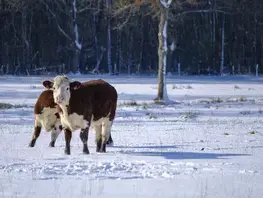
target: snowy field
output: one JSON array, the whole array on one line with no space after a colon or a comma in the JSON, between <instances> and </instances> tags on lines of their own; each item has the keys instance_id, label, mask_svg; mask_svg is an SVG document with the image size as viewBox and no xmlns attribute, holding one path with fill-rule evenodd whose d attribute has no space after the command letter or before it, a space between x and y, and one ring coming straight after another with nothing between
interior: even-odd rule
<instances>
[{"instance_id":1,"label":"snowy field","mask_svg":"<svg viewBox=\"0 0 263 198\"><path fill-rule=\"evenodd\" d=\"M55 148L49 148L50 134L42 131L34 149L28 147L33 133L34 118L33 113L33 106L38 96L44 89L40 83L48 77L22 77L0 76L0 102L14 104L13 108L0 110L0 198L18 197L29 198L50 198L61 197L65 198L90 197L129 198L182 198L259 198L263 196L263 77L169 77L167 81L168 97L176 103L166 106L154 105L152 99L157 95L157 77L131 77L121 76L117 77L99 76L116 87L119 97L116 119L113 125L112 135L114 142L114 146L108 148L105 154L99 154L95 153L94 132L90 132L89 141L90 155L82 155L82 144L79 138L79 130L73 133L70 156L64 155L64 134L59 135ZM84 81L98 77L82 76L73 78L80 81Z\"/></svg>"}]
</instances>

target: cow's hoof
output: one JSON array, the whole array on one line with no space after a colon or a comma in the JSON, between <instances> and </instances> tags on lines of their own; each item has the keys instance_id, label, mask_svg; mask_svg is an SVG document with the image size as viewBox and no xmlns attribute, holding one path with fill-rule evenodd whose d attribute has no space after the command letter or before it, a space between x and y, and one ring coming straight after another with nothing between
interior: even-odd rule
<instances>
[{"instance_id":1,"label":"cow's hoof","mask_svg":"<svg viewBox=\"0 0 263 198\"><path fill-rule=\"evenodd\" d=\"M28 147L34 147L35 145L35 141L33 140L29 143Z\"/></svg>"},{"instance_id":2,"label":"cow's hoof","mask_svg":"<svg viewBox=\"0 0 263 198\"><path fill-rule=\"evenodd\" d=\"M51 141L49 145L49 147L55 147L55 142Z\"/></svg>"},{"instance_id":3,"label":"cow's hoof","mask_svg":"<svg viewBox=\"0 0 263 198\"><path fill-rule=\"evenodd\" d=\"M84 154L89 154L89 149L88 148L84 146L83 151Z\"/></svg>"},{"instance_id":4,"label":"cow's hoof","mask_svg":"<svg viewBox=\"0 0 263 198\"><path fill-rule=\"evenodd\" d=\"M114 146L114 142L113 141L111 142L107 142L107 146L111 146L112 148Z\"/></svg>"},{"instance_id":5,"label":"cow's hoof","mask_svg":"<svg viewBox=\"0 0 263 198\"><path fill-rule=\"evenodd\" d=\"M106 153L106 144L103 144L101 147L99 152L102 153Z\"/></svg>"},{"instance_id":6,"label":"cow's hoof","mask_svg":"<svg viewBox=\"0 0 263 198\"><path fill-rule=\"evenodd\" d=\"M102 145L101 140L97 140L96 143L97 144L96 147L96 152L100 152L101 148L101 143Z\"/></svg>"},{"instance_id":7,"label":"cow's hoof","mask_svg":"<svg viewBox=\"0 0 263 198\"><path fill-rule=\"evenodd\" d=\"M70 155L70 149L66 148L65 151L65 153L66 155Z\"/></svg>"}]
</instances>

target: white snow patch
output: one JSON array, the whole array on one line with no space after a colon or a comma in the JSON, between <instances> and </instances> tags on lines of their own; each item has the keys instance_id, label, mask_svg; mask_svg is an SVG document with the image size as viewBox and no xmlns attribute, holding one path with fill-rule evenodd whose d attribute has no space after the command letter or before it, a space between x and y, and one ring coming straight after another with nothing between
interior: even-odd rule
<instances>
[{"instance_id":1,"label":"white snow patch","mask_svg":"<svg viewBox=\"0 0 263 198\"><path fill-rule=\"evenodd\" d=\"M205 197L210 198L233 197L248 197L257 198L263 194L262 182L263 178L263 133L262 108L263 102L262 83L263 77L185 77L167 78L167 91L171 100L178 102L167 105L157 105L152 102L157 93L156 87L157 81L156 77L104 76L74 76L75 80L83 81L87 79L102 78L109 82L116 87L119 97L116 117L112 126L112 136L115 146L107 148L107 153L96 153L95 134L91 129L88 142L90 155L82 154L82 144L77 131L73 134L71 143L72 151L70 156L64 154L65 141L63 132L58 138L54 148L48 147L50 140L50 133L41 132L34 148L27 147L33 134L34 120L33 106L38 96L44 89L40 82L48 77L24 77L0 76L0 101L13 104L27 104L27 107L0 110L0 197L85 197L83 196L124 198L141 197L145 198L160 197ZM136 101L135 105L126 105L124 101ZM241 89L235 90L234 85L238 85ZM182 87L174 90L173 85ZM193 89L185 89L189 84ZM240 100L242 96L246 101ZM34 85L33 90L29 85ZM239 112L250 112L245 114Z\"/></svg>"}]
</instances>

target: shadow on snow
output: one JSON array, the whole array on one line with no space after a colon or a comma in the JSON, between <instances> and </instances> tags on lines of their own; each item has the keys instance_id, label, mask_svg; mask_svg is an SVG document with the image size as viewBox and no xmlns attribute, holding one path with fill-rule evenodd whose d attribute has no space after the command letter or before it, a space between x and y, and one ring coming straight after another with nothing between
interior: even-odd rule
<instances>
[{"instance_id":1,"label":"shadow on snow","mask_svg":"<svg viewBox=\"0 0 263 198\"><path fill-rule=\"evenodd\" d=\"M173 145L169 145L165 146L164 144L164 146L162 145L158 146L154 145L145 145L143 146L113 146L113 148L122 148L137 149L174 149L179 148L177 147L181 145L177 145L175 146Z\"/></svg>"},{"instance_id":2,"label":"shadow on snow","mask_svg":"<svg viewBox=\"0 0 263 198\"><path fill-rule=\"evenodd\" d=\"M131 155L141 156L158 157L162 157L166 159L226 159L230 157L247 156L251 156L247 154L241 154L223 153L213 153L195 152L179 152L167 151L162 152L154 151L145 151L139 152L141 151L136 152L130 151L124 151L123 153Z\"/></svg>"}]
</instances>

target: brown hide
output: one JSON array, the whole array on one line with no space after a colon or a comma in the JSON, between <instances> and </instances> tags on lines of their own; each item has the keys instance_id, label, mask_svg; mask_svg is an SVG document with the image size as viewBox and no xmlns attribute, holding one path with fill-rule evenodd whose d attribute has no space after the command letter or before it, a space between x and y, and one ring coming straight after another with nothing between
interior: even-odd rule
<instances>
[{"instance_id":1,"label":"brown hide","mask_svg":"<svg viewBox=\"0 0 263 198\"><path fill-rule=\"evenodd\" d=\"M58 121L53 119L54 118L52 115L52 119L49 123L45 123L44 126L42 125L41 120L47 120L50 115L50 112L53 112L57 105L55 103L53 97L53 91L49 90L44 90L39 96L35 104L34 109L34 114L37 115L41 115L43 112L44 108L50 108L51 111L47 114L39 117L42 117L40 118L36 116L35 119L34 133L30 143L29 142L29 147L34 147L37 140L40 134L42 127L45 127L46 130L57 130L55 125L55 121ZM57 135L54 136L54 135L55 134L51 135L51 141L49 145L49 146L54 148L57 137ZM58 120L60 118L58 113L55 113L55 114ZM62 130L62 126L60 125L58 126L60 131Z\"/></svg>"},{"instance_id":2,"label":"brown hide","mask_svg":"<svg viewBox=\"0 0 263 198\"><path fill-rule=\"evenodd\" d=\"M38 98L36 103L34 107L34 114L41 114L43 109L46 108L50 107L51 108L56 108L57 105L55 103L53 97L53 91L51 90L46 90L42 92Z\"/></svg>"},{"instance_id":3,"label":"brown hide","mask_svg":"<svg viewBox=\"0 0 263 198\"><path fill-rule=\"evenodd\" d=\"M103 117L109 116L110 122L115 118L117 99L117 92L115 88L108 83L100 79L98 80L94 80L82 83L83 86L75 90L71 90L71 97L69 103L68 110L68 114L76 113L79 115L83 115L85 120L90 121L93 114L93 120L95 121Z\"/></svg>"}]
</instances>

